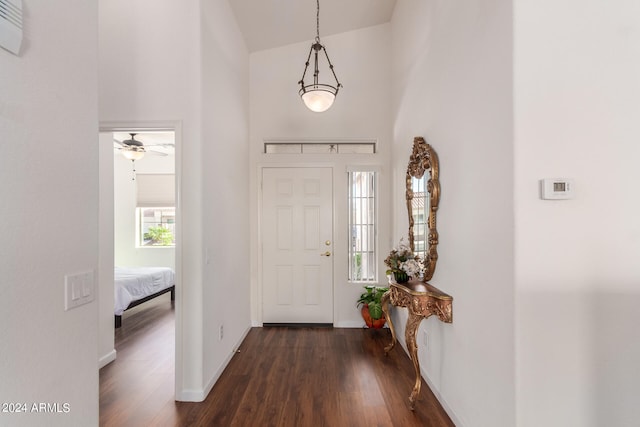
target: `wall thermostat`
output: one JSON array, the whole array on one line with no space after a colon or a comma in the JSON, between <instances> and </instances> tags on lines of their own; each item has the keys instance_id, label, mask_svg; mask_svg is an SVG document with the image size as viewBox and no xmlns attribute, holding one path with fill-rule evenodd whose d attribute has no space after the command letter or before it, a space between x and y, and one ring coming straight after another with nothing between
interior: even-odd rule
<instances>
[{"instance_id":1,"label":"wall thermostat","mask_svg":"<svg viewBox=\"0 0 640 427\"><path fill-rule=\"evenodd\" d=\"M559 178L548 178L540 180L540 197L544 200L555 200L572 199L574 188L573 181L569 179Z\"/></svg>"}]
</instances>

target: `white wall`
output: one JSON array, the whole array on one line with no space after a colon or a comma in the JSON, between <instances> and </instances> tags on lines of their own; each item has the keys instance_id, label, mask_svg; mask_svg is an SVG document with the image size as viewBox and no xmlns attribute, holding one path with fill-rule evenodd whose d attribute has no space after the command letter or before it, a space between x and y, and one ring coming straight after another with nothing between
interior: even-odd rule
<instances>
[{"instance_id":1,"label":"white wall","mask_svg":"<svg viewBox=\"0 0 640 427\"><path fill-rule=\"evenodd\" d=\"M248 290L249 283L220 281L217 288L210 287L219 280L220 270L234 268L248 252L248 239L242 239L242 230L231 239L226 234L236 222L242 222L242 209L248 196L240 178L242 167L247 168L245 131L248 125L242 111L247 109L247 79L242 79L242 72L247 73L248 55L239 42L235 19L226 1L204 2L193 0L187 2L151 1L129 2L116 0L100 4L100 118L102 122L176 123L178 193L181 229L177 244L183 246L176 261L178 285L176 291L176 397L180 400L200 400L205 397L223 363L231 356L232 346L239 342L248 326L248 298L237 297ZM222 300L228 307L221 318L226 325L224 346L213 342L204 334L216 336L218 320L209 313L220 309ZM216 239L209 258L219 255L225 243L224 259L233 259L234 263L215 269L205 264L204 255L212 239ZM229 204L229 209L216 216L221 199ZM240 180L231 192L229 183L236 178ZM235 204L241 208L232 215L231 208ZM212 168L215 164L225 166L219 170Z\"/></svg>"},{"instance_id":2,"label":"white wall","mask_svg":"<svg viewBox=\"0 0 640 427\"><path fill-rule=\"evenodd\" d=\"M389 190L390 174L389 163L391 139L390 106L391 101L389 24L385 24L322 38L339 80L344 86L340 91L333 106L325 113L313 113L305 107L298 94L300 80L312 40L282 47L253 53L250 59L250 142L251 201L252 323L261 325L262 294L260 288L260 269L259 210L261 166L331 166L334 171L334 242L333 246L334 278L334 325L341 327L358 327L364 324L355 304L363 289L360 285L347 283L347 178L346 169L348 165L377 165L380 172L379 228L380 264L391 245L388 233L390 223L390 205ZM377 140L377 155L262 155L264 140L271 138L287 140L366 139ZM387 285L384 269L379 276L382 285Z\"/></svg>"},{"instance_id":3,"label":"white wall","mask_svg":"<svg viewBox=\"0 0 640 427\"><path fill-rule=\"evenodd\" d=\"M442 325L434 320L426 321L431 350L421 348L426 374L460 425L577 426L633 426L640 414L635 397L639 378L635 365L640 356L637 304L639 225L635 211L640 203L633 186L639 175L634 161L640 149L633 139L639 111L640 28L637 2L623 1L605 5L600 2L514 2L514 24L509 23L509 2L467 3L462 10L453 6L400 0L394 16L394 81L399 84L395 130L406 150L413 134L424 135L441 154L443 200L439 211L440 257L433 283L454 296L454 325ZM575 179L576 199L557 202L539 200L538 179L561 176ZM509 145L509 123L516 138L512 149ZM403 159L394 158L399 181ZM510 40L514 40L513 64L509 52ZM515 256L511 254L509 241L513 242ZM513 168L513 188L508 168ZM513 117L508 103L513 98ZM404 223L395 232L404 233Z\"/></svg>"},{"instance_id":4,"label":"white wall","mask_svg":"<svg viewBox=\"0 0 640 427\"><path fill-rule=\"evenodd\" d=\"M0 359L0 402L27 402L29 411L32 403L69 404L69 413L40 413L0 414L0 424L16 426L98 425L97 301L64 312L64 274L97 269L98 187L97 114L97 1L63 1L25 3L25 38L19 58L0 48L0 214L3 243L0 247L0 312L4 321L0 327L1 354Z\"/></svg>"},{"instance_id":5,"label":"white wall","mask_svg":"<svg viewBox=\"0 0 640 427\"><path fill-rule=\"evenodd\" d=\"M393 151L394 181L394 240L407 235L408 220L404 200L404 178L414 136L423 136L437 151L440 161L441 202L438 212L439 258L434 276L430 283L453 296L453 324L444 324L434 317L422 322L418 335L419 353L424 375L458 426L475 426L510 427L515 424L514 343L513 189L511 3L505 0L450 2L426 2L419 0L398 0L392 20L392 69L394 146ZM400 338L404 336L406 310L394 310L393 316ZM424 345L423 332L428 332L428 347Z\"/></svg>"},{"instance_id":6,"label":"white wall","mask_svg":"<svg viewBox=\"0 0 640 427\"><path fill-rule=\"evenodd\" d=\"M204 359L205 391L210 390L250 327L249 302L249 264L250 238L248 230L249 216L248 130L249 126L249 55L231 9L227 1L203 1L202 6L202 88L203 228L204 250L205 254L203 287ZM223 324L224 338L218 341L218 331Z\"/></svg>"},{"instance_id":7,"label":"white wall","mask_svg":"<svg viewBox=\"0 0 640 427\"><path fill-rule=\"evenodd\" d=\"M636 184L640 181L638 131L640 111L640 4L633 0L623 0L607 3L592 0L555 2L545 0L537 2L515 1L515 158L517 321L517 362L518 426L635 426L640 415L637 385L640 381L637 364L640 359L639 304L640 252L640 221L637 214L640 202ZM538 180L546 177L566 177L575 179L576 199L564 201L543 201L538 198Z\"/></svg>"}]
</instances>

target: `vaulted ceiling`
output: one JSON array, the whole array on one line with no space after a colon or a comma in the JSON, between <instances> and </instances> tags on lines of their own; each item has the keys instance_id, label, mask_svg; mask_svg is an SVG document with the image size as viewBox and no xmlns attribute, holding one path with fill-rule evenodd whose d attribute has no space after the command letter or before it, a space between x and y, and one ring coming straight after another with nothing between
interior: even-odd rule
<instances>
[{"instance_id":1,"label":"vaulted ceiling","mask_svg":"<svg viewBox=\"0 0 640 427\"><path fill-rule=\"evenodd\" d=\"M316 0L229 0L250 52L273 48L305 41L312 41L316 35ZM320 36L322 37L385 23L390 21L397 0L320 0Z\"/></svg>"}]
</instances>

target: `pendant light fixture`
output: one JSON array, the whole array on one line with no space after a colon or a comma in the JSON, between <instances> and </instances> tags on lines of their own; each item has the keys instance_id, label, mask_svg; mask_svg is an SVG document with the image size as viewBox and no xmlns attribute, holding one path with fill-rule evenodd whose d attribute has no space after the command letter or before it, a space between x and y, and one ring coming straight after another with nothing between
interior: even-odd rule
<instances>
[{"instance_id":1,"label":"pendant light fixture","mask_svg":"<svg viewBox=\"0 0 640 427\"><path fill-rule=\"evenodd\" d=\"M317 14L316 18L317 28L317 33L315 40L310 49L301 80L298 82L301 87L299 94L305 104L311 111L318 112L323 112L329 109L333 103L340 87L342 87L338 80L325 48L320 42L319 29L319 0L317 0ZM328 64L330 70L335 80L335 85L323 83L319 83L319 54L321 50L323 52ZM313 83L306 85L304 81L312 54L314 55L314 66Z\"/></svg>"}]
</instances>

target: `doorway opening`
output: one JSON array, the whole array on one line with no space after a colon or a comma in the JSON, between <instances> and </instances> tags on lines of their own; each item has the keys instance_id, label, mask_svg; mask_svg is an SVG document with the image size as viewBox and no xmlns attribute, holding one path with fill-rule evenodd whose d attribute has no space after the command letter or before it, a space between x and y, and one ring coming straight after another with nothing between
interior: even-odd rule
<instances>
[{"instance_id":1,"label":"doorway opening","mask_svg":"<svg viewBox=\"0 0 640 427\"><path fill-rule=\"evenodd\" d=\"M182 374L178 369L180 310L180 289L181 218L178 193L179 189L179 125L173 124L166 126L117 125L109 124L100 128L100 240L100 326L101 406L103 402L103 372L118 370L132 372L131 363L154 366L163 372L158 384L173 399ZM127 398L127 387L119 387L120 395L114 398ZM110 345L112 356L102 360ZM121 315L122 327L116 325L117 315ZM118 381L130 381L117 373ZM147 378L149 373L143 370L139 373Z\"/></svg>"}]
</instances>

